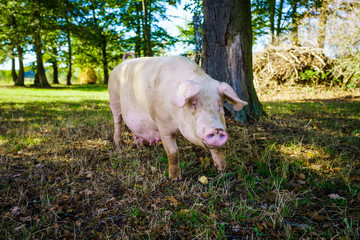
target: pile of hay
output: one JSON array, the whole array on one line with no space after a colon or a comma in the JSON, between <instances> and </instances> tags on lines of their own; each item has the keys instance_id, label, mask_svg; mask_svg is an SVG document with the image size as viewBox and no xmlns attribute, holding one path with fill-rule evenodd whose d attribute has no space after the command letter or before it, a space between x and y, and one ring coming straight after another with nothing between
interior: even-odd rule
<instances>
[{"instance_id":1,"label":"pile of hay","mask_svg":"<svg viewBox=\"0 0 360 240\"><path fill-rule=\"evenodd\" d=\"M304 47L283 47L270 47L261 52L254 54L253 59L253 63L254 81L257 86L264 86L286 84L329 84L329 85L333 83L334 77L331 71L333 63L328 57L326 57L321 49L316 49Z\"/></svg>"},{"instance_id":2,"label":"pile of hay","mask_svg":"<svg viewBox=\"0 0 360 240\"><path fill-rule=\"evenodd\" d=\"M85 67L82 71L79 78L79 83L82 84L95 84L97 80L97 76L95 70L91 68Z\"/></svg>"}]
</instances>

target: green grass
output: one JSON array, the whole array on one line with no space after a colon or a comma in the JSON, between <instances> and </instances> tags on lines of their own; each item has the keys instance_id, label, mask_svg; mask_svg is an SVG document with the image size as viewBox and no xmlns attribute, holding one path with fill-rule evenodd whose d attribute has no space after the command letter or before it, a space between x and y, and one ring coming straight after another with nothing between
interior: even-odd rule
<instances>
[{"instance_id":1,"label":"green grass","mask_svg":"<svg viewBox=\"0 0 360 240\"><path fill-rule=\"evenodd\" d=\"M319 99L313 95L301 101L267 99L263 104L269 116L251 125L241 126L227 118L230 139L224 148L228 164L226 172L218 173L212 165L209 151L193 145L180 136L179 141L183 181L171 183L168 179L168 168L166 155L161 144L140 149L133 147L131 134L126 127L122 138L126 144L119 152L112 145L113 125L106 86L77 86L58 87L51 89L0 87L0 239L65 239L69 238L92 239L157 239L227 239L246 238L277 239L324 238L359 239L360 203L360 103L358 98L339 97ZM209 184L203 185L197 180L202 176L209 178Z\"/></svg>"}]
</instances>

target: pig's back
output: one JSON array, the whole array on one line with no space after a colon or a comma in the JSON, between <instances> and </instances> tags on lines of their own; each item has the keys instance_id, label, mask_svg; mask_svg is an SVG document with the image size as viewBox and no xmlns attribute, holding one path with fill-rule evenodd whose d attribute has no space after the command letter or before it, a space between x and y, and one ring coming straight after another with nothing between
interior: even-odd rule
<instances>
[{"instance_id":1,"label":"pig's back","mask_svg":"<svg viewBox=\"0 0 360 240\"><path fill-rule=\"evenodd\" d=\"M119 95L122 115L125 123L136 136L151 141L160 138L155 116L156 112L168 115L169 125L175 125L171 123L171 118L174 107L171 103L171 99L174 95L180 82L184 80L192 79L204 73L196 64L184 57L156 57L154 58L139 58L127 60L115 68L111 74L109 84L110 88L115 88L115 94Z\"/></svg>"}]
</instances>

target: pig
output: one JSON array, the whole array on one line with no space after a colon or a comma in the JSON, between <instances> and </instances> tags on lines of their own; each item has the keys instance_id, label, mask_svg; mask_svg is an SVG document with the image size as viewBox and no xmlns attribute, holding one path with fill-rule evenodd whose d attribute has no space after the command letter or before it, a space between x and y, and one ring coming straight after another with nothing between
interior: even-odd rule
<instances>
[{"instance_id":1,"label":"pig","mask_svg":"<svg viewBox=\"0 0 360 240\"><path fill-rule=\"evenodd\" d=\"M224 170L226 166L226 160L219 148L227 142L228 138L226 130L223 105L225 99L233 104L234 110L239 111L248 103L239 98L231 87L226 83L215 80L206 74L196 63L185 57L177 56L135 58L134 53L126 52L123 57L123 62L113 69L109 79L108 88L110 99L110 106L114 121L114 142L116 146L121 146L121 126L123 121L132 132L136 141L153 143L161 141L166 152L169 166L169 178L176 181L181 179L176 136L180 133L189 141L202 147L209 148L216 168L220 171ZM129 55L132 59L126 59Z\"/></svg>"}]
</instances>

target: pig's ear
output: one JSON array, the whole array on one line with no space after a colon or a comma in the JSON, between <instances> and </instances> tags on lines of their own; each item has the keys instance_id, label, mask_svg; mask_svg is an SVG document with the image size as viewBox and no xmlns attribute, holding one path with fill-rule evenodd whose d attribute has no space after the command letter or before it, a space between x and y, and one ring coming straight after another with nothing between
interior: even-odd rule
<instances>
[{"instance_id":1,"label":"pig's ear","mask_svg":"<svg viewBox=\"0 0 360 240\"><path fill-rule=\"evenodd\" d=\"M220 82L218 86L218 90L221 96L222 95L227 100L231 103L233 104L235 112L241 110L244 106L248 104L248 103L238 98L237 94L235 92L231 86L224 82Z\"/></svg>"},{"instance_id":2,"label":"pig's ear","mask_svg":"<svg viewBox=\"0 0 360 240\"><path fill-rule=\"evenodd\" d=\"M195 96L200 92L201 88L202 87L198 84L190 80L188 80L183 82L179 85L179 86L175 95L172 99L172 103L177 106L179 107L183 107L187 101L191 98Z\"/></svg>"}]
</instances>

